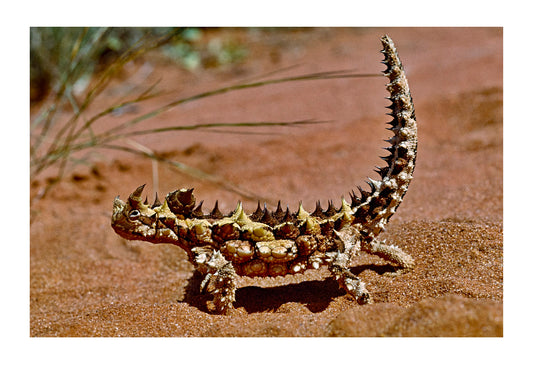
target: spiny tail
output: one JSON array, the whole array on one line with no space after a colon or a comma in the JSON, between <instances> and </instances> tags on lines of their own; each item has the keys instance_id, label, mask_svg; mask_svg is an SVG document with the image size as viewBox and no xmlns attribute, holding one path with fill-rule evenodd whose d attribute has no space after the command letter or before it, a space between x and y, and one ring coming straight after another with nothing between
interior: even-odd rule
<instances>
[{"instance_id":1,"label":"spiny tail","mask_svg":"<svg viewBox=\"0 0 533 377\"><path fill-rule=\"evenodd\" d=\"M384 63L387 68L383 73L390 81L386 88L390 94L389 100L393 103L387 107L393 111L389 114L394 118L389 123L394 134L388 141L392 145L387 148L391 155L382 158L387 162L387 166L376 170L382 176L380 181L369 179L370 192L361 191L362 197L355 200L354 207L355 222L362 224L364 233L371 237L377 236L384 228L389 219L395 212L407 190L413 174L417 152L417 126L413 102L404 70L393 42L388 36L384 36L380 39L383 45Z\"/></svg>"}]
</instances>

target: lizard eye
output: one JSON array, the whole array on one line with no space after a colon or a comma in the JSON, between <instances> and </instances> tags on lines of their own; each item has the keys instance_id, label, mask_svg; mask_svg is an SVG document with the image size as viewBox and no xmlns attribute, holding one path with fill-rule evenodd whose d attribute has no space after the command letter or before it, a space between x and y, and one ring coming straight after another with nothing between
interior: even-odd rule
<instances>
[{"instance_id":1,"label":"lizard eye","mask_svg":"<svg viewBox=\"0 0 533 377\"><path fill-rule=\"evenodd\" d=\"M140 215L140 212L137 210L131 210L129 214L129 218L133 220L137 219Z\"/></svg>"}]
</instances>

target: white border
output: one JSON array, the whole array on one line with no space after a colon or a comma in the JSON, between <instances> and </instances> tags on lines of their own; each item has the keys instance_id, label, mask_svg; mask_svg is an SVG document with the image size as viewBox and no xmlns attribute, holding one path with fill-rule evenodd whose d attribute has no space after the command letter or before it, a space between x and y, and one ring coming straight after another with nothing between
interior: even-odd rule
<instances>
[{"instance_id":1,"label":"white border","mask_svg":"<svg viewBox=\"0 0 533 377\"><path fill-rule=\"evenodd\" d=\"M530 311L525 306L529 301L529 271L531 267L531 245L524 242L532 223L530 203L525 203L531 194L529 181L531 117L530 70L531 59L530 34L527 25L531 22L526 2L510 1L453 1L439 2L417 1L268 1L124 1L116 2L96 0L89 2L55 1L18 1L4 4L1 19L2 73L4 77L1 91L2 123L12 134L2 144L3 177L10 180L2 183L1 197L7 202L2 208L2 300L6 305L2 311L3 368L16 374L61 375L156 375L160 373L231 374L335 375L339 372L406 375L440 375L456 372L461 376L471 372L483 376L501 375L510 368L528 370L526 348L518 342L531 338ZM151 339L129 340L105 339L29 339L29 219L28 148L29 26L74 26L78 25L145 26L423 26L504 26L505 68L504 112L505 238L505 339L267 339ZM177 369L188 363L192 369ZM228 365L220 370L217 365Z\"/></svg>"}]
</instances>

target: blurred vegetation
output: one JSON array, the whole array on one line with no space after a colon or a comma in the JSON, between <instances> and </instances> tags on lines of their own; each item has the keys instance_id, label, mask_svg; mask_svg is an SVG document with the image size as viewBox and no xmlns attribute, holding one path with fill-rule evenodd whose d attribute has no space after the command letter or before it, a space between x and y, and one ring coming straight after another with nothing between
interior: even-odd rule
<instances>
[{"instance_id":1,"label":"blurred vegetation","mask_svg":"<svg viewBox=\"0 0 533 377\"><path fill-rule=\"evenodd\" d=\"M231 40L223 40L219 38L212 38L206 42L202 40L203 28L167 28L163 27L153 28L126 28L122 27L110 28L89 28L35 27L30 29L30 101L35 102L43 100L50 92L72 94L68 92L81 93L86 88L94 74L104 69L126 51L134 46L143 44L152 39L160 39L157 45L162 53L186 69L193 70L201 67L208 68L230 64L242 61L248 53L245 47Z\"/></svg>"},{"instance_id":2,"label":"blurred vegetation","mask_svg":"<svg viewBox=\"0 0 533 377\"><path fill-rule=\"evenodd\" d=\"M88 164L90 157L74 157L75 152L108 149L121 150L166 163L191 176L213 182L224 188L249 198L257 197L224 180L177 161L170 161L134 141L131 137L149 133L174 132L190 129L220 127L260 127L276 125L285 126L314 123L310 120L298 120L290 122L254 122L225 124L217 123L163 127L147 130L139 130L134 127L143 121L184 103L237 90L292 81L373 76L342 71L326 72L258 81L218 88L188 97L173 100L104 131L95 132L92 127L97 121L131 105L154 98L157 83L138 93L130 93L127 98L120 98L98 113L89 115L87 111L96 98L105 90L112 79L121 72L126 64L156 49L188 69L206 68L241 62L247 55L247 49L240 44L214 37L210 39L202 38L203 28L61 28L36 27L30 29L30 97L33 113L30 131L30 181L35 182L38 176L51 167L56 168L55 178L48 178L37 198L41 198L64 177L66 170L80 163Z\"/></svg>"}]
</instances>

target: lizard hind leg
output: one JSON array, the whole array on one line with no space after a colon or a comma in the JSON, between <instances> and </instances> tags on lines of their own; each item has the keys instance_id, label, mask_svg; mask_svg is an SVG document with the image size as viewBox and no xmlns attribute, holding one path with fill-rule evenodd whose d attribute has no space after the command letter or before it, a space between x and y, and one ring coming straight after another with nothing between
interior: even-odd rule
<instances>
[{"instance_id":1,"label":"lizard hind leg","mask_svg":"<svg viewBox=\"0 0 533 377\"><path fill-rule=\"evenodd\" d=\"M396 264L404 271L408 271L413 269L415 265L414 259L400 248L396 246L392 245L388 245L383 242L375 240L370 241L362 243L362 249L367 252L378 256L388 261L392 262Z\"/></svg>"},{"instance_id":2,"label":"lizard hind leg","mask_svg":"<svg viewBox=\"0 0 533 377\"><path fill-rule=\"evenodd\" d=\"M195 248L196 258L196 262L199 268L205 275L199 290L204 291L208 286L212 286L211 292L214 296L214 304L217 312L225 314L232 308L235 301L236 285L236 272L231 262L227 261L218 250L208 254L204 248Z\"/></svg>"}]
</instances>

